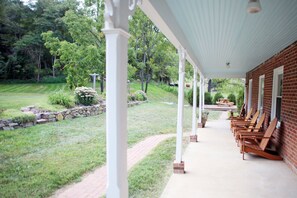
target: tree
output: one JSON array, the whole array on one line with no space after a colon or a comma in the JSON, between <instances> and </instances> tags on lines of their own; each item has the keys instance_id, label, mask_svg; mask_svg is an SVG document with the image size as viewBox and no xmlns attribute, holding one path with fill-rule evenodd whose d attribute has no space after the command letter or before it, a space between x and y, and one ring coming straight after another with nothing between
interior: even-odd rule
<instances>
[{"instance_id":1,"label":"tree","mask_svg":"<svg viewBox=\"0 0 297 198\"><path fill-rule=\"evenodd\" d=\"M99 73L103 73L104 68L104 64L102 62L102 48L100 36L95 27L95 21L94 21L86 16L72 11L67 11L63 20L66 25L69 32L74 42L70 42L65 40L62 41L55 37L52 31L47 32L42 34L43 38L45 41L45 46L50 49L51 54L58 56L55 66L63 68L67 75L67 83L71 89L75 88L79 86L85 86L89 80L89 74L95 72Z\"/></svg>"},{"instance_id":2,"label":"tree","mask_svg":"<svg viewBox=\"0 0 297 198\"><path fill-rule=\"evenodd\" d=\"M153 76L153 72L154 56L158 48L157 46L162 44L164 37L157 27L145 16L139 8L138 8L135 13L133 18L130 22L130 34L131 32L130 46L134 49L137 62L136 66L138 70L138 75L141 81L141 89L147 93L148 85Z\"/></svg>"}]
</instances>

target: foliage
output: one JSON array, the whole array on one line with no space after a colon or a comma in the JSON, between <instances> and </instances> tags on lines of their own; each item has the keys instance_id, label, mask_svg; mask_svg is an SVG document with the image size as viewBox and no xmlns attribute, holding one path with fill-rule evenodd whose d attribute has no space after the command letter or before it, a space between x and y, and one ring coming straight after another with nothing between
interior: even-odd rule
<instances>
[{"instance_id":1,"label":"foliage","mask_svg":"<svg viewBox=\"0 0 297 198\"><path fill-rule=\"evenodd\" d=\"M237 98L237 108L239 112L244 102L244 90L242 89L240 90L239 90Z\"/></svg>"},{"instance_id":2,"label":"foliage","mask_svg":"<svg viewBox=\"0 0 297 198\"><path fill-rule=\"evenodd\" d=\"M99 101L99 97L96 91L91 88L87 87L77 87L75 90L75 95L76 103L88 106L88 105L97 104Z\"/></svg>"},{"instance_id":3,"label":"foliage","mask_svg":"<svg viewBox=\"0 0 297 198\"><path fill-rule=\"evenodd\" d=\"M236 103L236 96L234 94L230 93L227 98L229 101L234 103L235 106Z\"/></svg>"},{"instance_id":4,"label":"foliage","mask_svg":"<svg viewBox=\"0 0 297 198\"><path fill-rule=\"evenodd\" d=\"M95 27L96 25L94 21L86 16L76 13L73 11L67 11L63 18L63 22L65 23L73 41L74 42L70 42L66 40L60 40L59 38L55 37L53 32L51 31L42 34L43 38L45 41L45 46L50 49L51 54L58 57L55 63L55 67L62 67L67 75L67 83L71 89L82 86L86 86L89 80L89 74L94 72L99 73L103 73L104 65L102 61L101 62L104 51L104 46L101 42L101 36Z\"/></svg>"},{"instance_id":5,"label":"foliage","mask_svg":"<svg viewBox=\"0 0 297 198\"><path fill-rule=\"evenodd\" d=\"M207 92L205 92L204 96L204 100L205 104L209 105L214 104L212 102L212 98L211 93Z\"/></svg>"},{"instance_id":6,"label":"foliage","mask_svg":"<svg viewBox=\"0 0 297 198\"><path fill-rule=\"evenodd\" d=\"M25 113L27 114L23 114L22 116L13 117L12 120L13 122L17 123L22 124L30 122L35 122L36 116L32 113Z\"/></svg>"},{"instance_id":7,"label":"foliage","mask_svg":"<svg viewBox=\"0 0 297 198\"><path fill-rule=\"evenodd\" d=\"M39 0L34 4L25 4L20 0L6 0L1 2L1 8L0 33L1 37L0 42L0 79L31 79L35 78L38 82L43 75L51 75L55 76L56 72L54 68L52 67L54 58L45 47L40 35L42 32L52 30L60 38L68 38L69 34L61 20L67 10L71 9L76 10L78 5L76 0Z\"/></svg>"},{"instance_id":8,"label":"foliage","mask_svg":"<svg viewBox=\"0 0 297 198\"><path fill-rule=\"evenodd\" d=\"M213 100L213 104L217 104L216 103L220 98L224 98L224 96L219 92L217 92L214 97Z\"/></svg>"},{"instance_id":9,"label":"foliage","mask_svg":"<svg viewBox=\"0 0 297 198\"><path fill-rule=\"evenodd\" d=\"M129 172L128 183L129 181L129 197L160 197L162 191L166 184L171 172L172 161L174 157L175 145L175 139L171 138L163 142L159 145L147 156Z\"/></svg>"},{"instance_id":10,"label":"foliage","mask_svg":"<svg viewBox=\"0 0 297 198\"><path fill-rule=\"evenodd\" d=\"M192 89L188 92L187 96L187 100L190 105L193 106L193 89ZM199 93L200 95L199 91L199 87L197 87L197 108L199 105Z\"/></svg>"},{"instance_id":11,"label":"foliage","mask_svg":"<svg viewBox=\"0 0 297 198\"><path fill-rule=\"evenodd\" d=\"M74 106L74 102L72 98L70 97L71 96L62 91L59 91L54 93L50 95L49 96L49 100L51 104L54 104L61 105L67 108L70 108Z\"/></svg>"},{"instance_id":12,"label":"foliage","mask_svg":"<svg viewBox=\"0 0 297 198\"><path fill-rule=\"evenodd\" d=\"M166 85L165 84L161 84L160 86L159 84L159 87L168 92L172 93L177 96L178 94L178 87Z\"/></svg>"},{"instance_id":13,"label":"foliage","mask_svg":"<svg viewBox=\"0 0 297 198\"><path fill-rule=\"evenodd\" d=\"M134 94L135 96L135 100L140 101L146 101L147 100L147 96L145 92L141 90L137 90Z\"/></svg>"},{"instance_id":14,"label":"foliage","mask_svg":"<svg viewBox=\"0 0 297 198\"><path fill-rule=\"evenodd\" d=\"M12 121L17 123L21 124L29 122L34 122L35 120L35 115L32 113L24 113L18 110L12 109L1 109L0 107L0 114L2 119L12 119Z\"/></svg>"},{"instance_id":15,"label":"foliage","mask_svg":"<svg viewBox=\"0 0 297 198\"><path fill-rule=\"evenodd\" d=\"M128 94L128 101L136 101L136 97L134 93L130 93L132 94Z\"/></svg>"},{"instance_id":16,"label":"foliage","mask_svg":"<svg viewBox=\"0 0 297 198\"><path fill-rule=\"evenodd\" d=\"M177 78L177 70L178 58L174 47L165 37L160 31L141 10L137 8L134 15L132 20L130 22L130 29L131 37L129 40L129 48L128 53L129 59L129 63L131 66L136 68L136 72L135 77L140 79L141 83L141 89L147 93L148 86L149 82L153 79L159 82L169 83L171 79L172 74L175 81Z\"/></svg>"}]
</instances>

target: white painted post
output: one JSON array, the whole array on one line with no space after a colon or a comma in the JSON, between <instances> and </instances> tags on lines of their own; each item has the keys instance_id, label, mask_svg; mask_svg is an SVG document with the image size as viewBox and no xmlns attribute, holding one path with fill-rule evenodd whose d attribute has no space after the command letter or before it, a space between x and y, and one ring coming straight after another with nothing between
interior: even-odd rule
<instances>
[{"instance_id":1,"label":"white painted post","mask_svg":"<svg viewBox=\"0 0 297 198\"><path fill-rule=\"evenodd\" d=\"M196 112L197 108L197 67L195 66L193 66L194 71L193 78L193 102L192 119L192 133L190 137L190 141L193 142L197 142L197 110Z\"/></svg>"},{"instance_id":2,"label":"white painted post","mask_svg":"<svg viewBox=\"0 0 297 198\"><path fill-rule=\"evenodd\" d=\"M201 74L200 73L200 78L199 85L200 83L199 94L199 119L198 121L201 126L202 124L202 78L203 78Z\"/></svg>"},{"instance_id":3,"label":"white painted post","mask_svg":"<svg viewBox=\"0 0 297 198\"><path fill-rule=\"evenodd\" d=\"M182 151L183 131L183 124L184 96L184 89L185 69L185 63L186 53L185 49L181 48L178 50L179 56L179 75L178 94L178 103L177 122L177 127L176 146L176 158L174 164L174 172L177 173L184 173L184 168L182 160Z\"/></svg>"},{"instance_id":4,"label":"white painted post","mask_svg":"<svg viewBox=\"0 0 297 198\"><path fill-rule=\"evenodd\" d=\"M246 108L247 111L247 100L246 102L247 88L246 81L244 78L244 101Z\"/></svg>"},{"instance_id":5,"label":"white painted post","mask_svg":"<svg viewBox=\"0 0 297 198\"><path fill-rule=\"evenodd\" d=\"M203 76L202 81L202 108L203 112L204 110L205 106L204 108L205 104L205 79Z\"/></svg>"},{"instance_id":6,"label":"white painted post","mask_svg":"<svg viewBox=\"0 0 297 198\"><path fill-rule=\"evenodd\" d=\"M132 10L134 10L136 5L136 1L124 0L119 1L111 0L105 0L105 28L102 30L106 37L106 138L107 156L106 154L107 162L107 191L106 196L109 198L128 198L127 165L127 73L128 51L128 37L129 39L128 29L129 25L128 20L128 16L132 14Z\"/></svg>"}]
</instances>

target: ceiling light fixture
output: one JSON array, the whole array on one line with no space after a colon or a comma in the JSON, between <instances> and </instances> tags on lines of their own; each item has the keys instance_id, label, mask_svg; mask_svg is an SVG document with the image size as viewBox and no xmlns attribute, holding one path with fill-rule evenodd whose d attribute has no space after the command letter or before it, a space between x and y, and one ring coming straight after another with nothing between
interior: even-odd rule
<instances>
[{"instance_id":1,"label":"ceiling light fixture","mask_svg":"<svg viewBox=\"0 0 297 198\"><path fill-rule=\"evenodd\" d=\"M249 0L247 8L247 12L253 14L253 13L257 13L261 11L261 9L260 0Z\"/></svg>"},{"instance_id":2,"label":"ceiling light fixture","mask_svg":"<svg viewBox=\"0 0 297 198\"><path fill-rule=\"evenodd\" d=\"M226 68L228 68L229 70L230 66L230 62L226 62Z\"/></svg>"}]
</instances>

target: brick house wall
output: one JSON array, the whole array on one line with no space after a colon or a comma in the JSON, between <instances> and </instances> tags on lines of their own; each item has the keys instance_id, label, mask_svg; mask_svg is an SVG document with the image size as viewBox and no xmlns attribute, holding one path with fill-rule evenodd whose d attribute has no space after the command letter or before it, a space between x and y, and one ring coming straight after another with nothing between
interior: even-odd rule
<instances>
[{"instance_id":1,"label":"brick house wall","mask_svg":"<svg viewBox=\"0 0 297 198\"><path fill-rule=\"evenodd\" d=\"M264 87L264 105L263 110L266 114L266 118L264 124L264 128L267 128L270 120L272 98L273 76L273 70L281 66L284 66L283 81L283 89L281 113L282 121L280 128L275 131L273 135L275 137L273 141L284 160L293 170L293 171L297 173L297 41L277 54L267 60L246 74L246 79L247 95L246 99L248 100L248 85L249 79L253 79L252 86L252 107L256 110L258 106L258 98L259 80L259 76L265 74Z\"/></svg>"}]
</instances>

